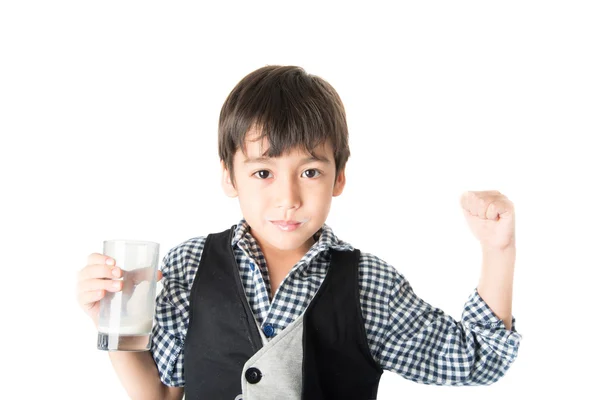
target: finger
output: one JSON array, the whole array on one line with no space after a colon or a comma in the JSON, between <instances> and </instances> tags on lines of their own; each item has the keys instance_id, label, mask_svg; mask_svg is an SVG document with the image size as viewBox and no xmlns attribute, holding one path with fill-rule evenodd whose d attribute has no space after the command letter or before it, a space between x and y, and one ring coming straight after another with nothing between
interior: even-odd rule
<instances>
[{"instance_id":1,"label":"finger","mask_svg":"<svg viewBox=\"0 0 600 400\"><path fill-rule=\"evenodd\" d=\"M158 270L157 273L157 280L159 281L163 278L163 274L162 271Z\"/></svg>"},{"instance_id":2,"label":"finger","mask_svg":"<svg viewBox=\"0 0 600 400\"><path fill-rule=\"evenodd\" d=\"M95 264L93 265L88 265L81 270L78 275L78 281L100 278L120 278L122 275L122 271L119 267L115 266L111 266L103 264Z\"/></svg>"},{"instance_id":3,"label":"finger","mask_svg":"<svg viewBox=\"0 0 600 400\"><path fill-rule=\"evenodd\" d=\"M461 197L461 204L462 208L474 216L478 216L480 218L485 219L486 217L489 205L493 202L504 197L499 191L467 191Z\"/></svg>"},{"instance_id":4,"label":"finger","mask_svg":"<svg viewBox=\"0 0 600 400\"><path fill-rule=\"evenodd\" d=\"M108 256L98 253L93 253L88 256L87 261L87 265L100 264L114 265L116 264L114 259Z\"/></svg>"},{"instance_id":5,"label":"finger","mask_svg":"<svg viewBox=\"0 0 600 400\"><path fill-rule=\"evenodd\" d=\"M485 213L485 218L489 220L497 220L498 218L498 211L497 207L498 205L498 201L492 201L488 206Z\"/></svg>"},{"instance_id":6,"label":"finger","mask_svg":"<svg viewBox=\"0 0 600 400\"><path fill-rule=\"evenodd\" d=\"M102 290L95 290L93 291L89 291L81 293L78 294L77 299L79 304L83 307L88 306L100 300L104 297L106 291Z\"/></svg>"},{"instance_id":7,"label":"finger","mask_svg":"<svg viewBox=\"0 0 600 400\"><path fill-rule=\"evenodd\" d=\"M513 211L513 206L511 202L507 199L494 200L491 204L490 204L486 213L486 218L496 220L502 217L503 214L509 213Z\"/></svg>"},{"instance_id":8,"label":"finger","mask_svg":"<svg viewBox=\"0 0 600 400\"><path fill-rule=\"evenodd\" d=\"M493 197L503 197L504 195L500 192L496 190L491 190L489 191L466 191L461 194L461 204L465 204L469 200L475 198L492 196Z\"/></svg>"},{"instance_id":9,"label":"finger","mask_svg":"<svg viewBox=\"0 0 600 400\"><path fill-rule=\"evenodd\" d=\"M494 196L501 195L501 193L499 191L495 190L488 190L486 191L475 191L475 193L479 196L483 197L490 196Z\"/></svg>"},{"instance_id":10,"label":"finger","mask_svg":"<svg viewBox=\"0 0 600 400\"><path fill-rule=\"evenodd\" d=\"M79 282L77 289L78 293L82 293L91 291L104 290L115 292L120 291L122 287L123 281L119 280L105 279L90 279Z\"/></svg>"},{"instance_id":11,"label":"finger","mask_svg":"<svg viewBox=\"0 0 600 400\"><path fill-rule=\"evenodd\" d=\"M476 204L478 216L483 219L497 220L498 214L498 205L502 204L507 198L498 191L484 191L477 194L478 199Z\"/></svg>"},{"instance_id":12,"label":"finger","mask_svg":"<svg viewBox=\"0 0 600 400\"><path fill-rule=\"evenodd\" d=\"M467 191L462 194L461 197L460 201L461 207L472 215L476 215L473 205L473 200L477 197L476 192L472 191Z\"/></svg>"},{"instance_id":13,"label":"finger","mask_svg":"<svg viewBox=\"0 0 600 400\"><path fill-rule=\"evenodd\" d=\"M473 202L476 213L479 218L484 219L486 218L486 214L489 204L491 204L493 200L492 198L488 197L480 196L482 197L477 197Z\"/></svg>"},{"instance_id":14,"label":"finger","mask_svg":"<svg viewBox=\"0 0 600 400\"><path fill-rule=\"evenodd\" d=\"M124 279L131 281L135 285L136 285L144 281L148 281L152 279L154 268L152 267L142 267L144 268L133 269L135 270L123 271Z\"/></svg>"}]
</instances>

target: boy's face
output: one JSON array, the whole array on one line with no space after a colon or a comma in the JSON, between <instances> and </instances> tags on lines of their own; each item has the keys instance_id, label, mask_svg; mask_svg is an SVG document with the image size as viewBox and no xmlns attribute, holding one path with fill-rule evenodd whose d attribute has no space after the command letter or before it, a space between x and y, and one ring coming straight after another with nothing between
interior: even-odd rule
<instances>
[{"instance_id":1,"label":"boy's face","mask_svg":"<svg viewBox=\"0 0 600 400\"><path fill-rule=\"evenodd\" d=\"M240 149L235 153L233 165L235 185L231 181L229 173L222 161L222 184L226 194L230 197L238 197L242 213L251 228L251 232L263 251L277 254L283 256L287 254L301 256L315 243L312 237L321 227L329 214L332 197L342 194L345 183L345 175L342 169L335 180L335 164L333 150L330 143L315 149L315 154L324 160L310 160L311 154L296 150L277 158L258 159L268 149L268 142L265 137L262 142L253 141L256 135L252 130L247 136L246 145L246 157ZM295 221L300 224L284 226L273 221Z\"/></svg>"}]
</instances>

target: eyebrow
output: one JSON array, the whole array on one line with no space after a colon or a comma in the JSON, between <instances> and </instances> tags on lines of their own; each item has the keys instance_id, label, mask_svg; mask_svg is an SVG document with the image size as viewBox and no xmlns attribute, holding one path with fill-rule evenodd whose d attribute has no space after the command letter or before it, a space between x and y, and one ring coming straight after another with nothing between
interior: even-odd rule
<instances>
[{"instance_id":1,"label":"eyebrow","mask_svg":"<svg viewBox=\"0 0 600 400\"><path fill-rule=\"evenodd\" d=\"M269 164L273 162L273 157L268 157L263 156L259 157L244 158L244 165L260 163L265 163ZM307 157L301 160L301 164L304 164L317 161L318 162L322 162L328 164L332 163L328 158L321 156L317 155L316 157L310 156L312 157Z\"/></svg>"}]
</instances>

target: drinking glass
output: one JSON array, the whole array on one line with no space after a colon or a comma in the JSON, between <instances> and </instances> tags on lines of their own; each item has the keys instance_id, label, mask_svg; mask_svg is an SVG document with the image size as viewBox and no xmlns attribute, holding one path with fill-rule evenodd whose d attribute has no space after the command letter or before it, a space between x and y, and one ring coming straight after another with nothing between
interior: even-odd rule
<instances>
[{"instance_id":1,"label":"drinking glass","mask_svg":"<svg viewBox=\"0 0 600 400\"><path fill-rule=\"evenodd\" d=\"M155 304L156 282L159 254L159 244L154 242L133 240L105 240L103 248L103 254L115 259L115 265L122 270L122 289L117 292L106 291L106 295L100 300L97 348L101 350L114 351L144 351L150 349Z\"/></svg>"}]
</instances>

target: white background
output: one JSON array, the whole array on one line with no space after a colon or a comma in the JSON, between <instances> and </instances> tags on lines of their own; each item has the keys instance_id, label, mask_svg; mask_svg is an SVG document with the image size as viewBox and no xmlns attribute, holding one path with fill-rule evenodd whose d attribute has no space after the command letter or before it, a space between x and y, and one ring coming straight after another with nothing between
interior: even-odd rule
<instances>
[{"instance_id":1,"label":"white background","mask_svg":"<svg viewBox=\"0 0 600 400\"><path fill-rule=\"evenodd\" d=\"M417 384L387 371L382 377L379 398L499 399L557 395L580 399L597 397L598 351L599 184L600 84L600 14L594 2L556 1L362 3L256 2L167 2L5 1L0 6L0 132L2 295L1 331L2 388L28 398L127 399L105 353L96 349L96 330L75 302L75 277L91 252L101 252L103 239L127 238L160 242L162 253L189 238L227 229L242 217L236 199L229 199L221 191L216 126L220 108L230 90L244 75L266 64L297 64L329 81L338 90L347 110L351 149L345 193L334 200L328 222L340 238L391 263L407 277L420 297L459 319L465 300L478 283L481 253L464 220L458 201L462 191L498 189L516 204L517 248L513 306L517 330L524 336L518 357L504 378L490 387L440 387Z\"/></svg>"}]
</instances>

